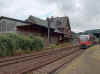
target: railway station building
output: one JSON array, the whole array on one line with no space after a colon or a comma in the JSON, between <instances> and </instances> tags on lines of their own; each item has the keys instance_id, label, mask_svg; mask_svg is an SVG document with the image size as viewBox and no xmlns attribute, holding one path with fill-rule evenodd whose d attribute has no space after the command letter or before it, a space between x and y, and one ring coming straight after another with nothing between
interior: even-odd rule
<instances>
[{"instance_id":1,"label":"railway station building","mask_svg":"<svg viewBox=\"0 0 100 74\"><path fill-rule=\"evenodd\" d=\"M49 21L45 20L32 16L30 16L25 20L24 21L20 20L7 17L1 16L0 19L0 31L1 35L3 33L15 33L27 35L31 35L30 34L34 36L39 36L43 38L45 46L46 45L48 45L48 22ZM52 17L48 20L50 20L50 42L53 43L58 43L64 41L64 39L69 40L71 39L72 35L71 29L69 21L69 19L66 15L65 17Z\"/></svg>"}]
</instances>

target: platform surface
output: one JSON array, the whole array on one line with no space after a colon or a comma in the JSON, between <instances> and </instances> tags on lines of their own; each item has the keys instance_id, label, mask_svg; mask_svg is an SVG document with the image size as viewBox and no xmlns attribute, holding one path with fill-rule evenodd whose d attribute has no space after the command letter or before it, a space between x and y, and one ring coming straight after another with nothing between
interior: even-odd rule
<instances>
[{"instance_id":1,"label":"platform surface","mask_svg":"<svg viewBox=\"0 0 100 74\"><path fill-rule=\"evenodd\" d=\"M62 69L58 72L56 73L59 74L100 74L100 45L95 45L97 46L94 46L88 49L80 56L74 60Z\"/></svg>"}]
</instances>

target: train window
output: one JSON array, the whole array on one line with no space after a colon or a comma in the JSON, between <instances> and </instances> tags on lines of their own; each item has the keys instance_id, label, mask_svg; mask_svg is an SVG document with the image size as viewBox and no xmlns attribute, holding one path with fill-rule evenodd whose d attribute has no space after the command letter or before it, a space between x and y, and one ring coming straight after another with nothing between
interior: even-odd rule
<instances>
[{"instance_id":1,"label":"train window","mask_svg":"<svg viewBox=\"0 0 100 74\"><path fill-rule=\"evenodd\" d=\"M88 36L80 36L80 41L84 42L88 40Z\"/></svg>"},{"instance_id":2,"label":"train window","mask_svg":"<svg viewBox=\"0 0 100 74\"><path fill-rule=\"evenodd\" d=\"M84 42L88 40L88 38L80 38L81 41Z\"/></svg>"}]
</instances>

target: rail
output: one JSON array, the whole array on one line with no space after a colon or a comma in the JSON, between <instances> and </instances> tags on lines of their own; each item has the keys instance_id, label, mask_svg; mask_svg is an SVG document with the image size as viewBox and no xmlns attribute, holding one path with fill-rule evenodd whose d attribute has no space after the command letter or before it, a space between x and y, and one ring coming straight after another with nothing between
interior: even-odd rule
<instances>
[{"instance_id":1,"label":"rail","mask_svg":"<svg viewBox=\"0 0 100 74\"><path fill-rule=\"evenodd\" d=\"M60 60L61 59L67 56L69 56L74 53L80 50L78 47L73 47L75 48L71 47L68 47L70 48L64 48L50 51L42 52L43 53L40 52L37 54L26 55L24 56L13 58L15 57L8 59L6 59L6 58L2 60L0 60L0 74L23 74L27 73L31 71L34 71L43 67L50 64Z\"/></svg>"}]
</instances>

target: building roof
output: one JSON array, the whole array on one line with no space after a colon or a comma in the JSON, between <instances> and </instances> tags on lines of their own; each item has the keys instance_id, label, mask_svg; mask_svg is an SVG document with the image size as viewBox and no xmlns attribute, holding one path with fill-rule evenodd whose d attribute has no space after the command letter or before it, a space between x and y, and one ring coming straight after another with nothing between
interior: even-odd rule
<instances>
[{"instance_id":1,"label":"building roof","mask_svg":"<svg viewBox=\"0 0 100 74\"><path fill-rule=\"evenodd\" d=\"M19 22L24 23L31 23L26 21L16 19L3 16L2 17L1 15L0 20L3 19L7 19Z\"/></svg>"},{"instance_id":2,"label":"building roof","mask_svg":"<svg viewBox=\"0 0 100 74\"><path fill-rule=\"evenodd\" d=\"M34 16L29 16L29 18L25 20L28 22L34 23L38 25L43 26L47 28L48 28L48 22L45 20L38 18ZM51 25L50 24L50 28L55 29L55 26Z\"/></svg>"},{"instance_id":3,"label":"building roof","mask_svg":"<svg viewBox=\"0 0 100 74\"><path fill-rule=\"evenodd\" d=\"M50 28L55 29L55 31L60 33L60 29L59 31L58 28L65 28L67 24L68 27L70 27L69 20L68 16L64 16L66 17L53 17L49 18L50 24ZM44 26L44 27L48 28L48 24L47 20L45 20L38 18L34 16L29 16L29 18L25 20L28 22L34 23L40 26Z\"/></svg>"},{"instance_id":4,"label":"building roof","mask_svg":"<svg viewBox=\"0 0 100 74\"><path fill-rule=\"evenodd\" d=\"M48 24L47 21L43 20L33 16L31 18L31 16L26 20L25 21L17 19L7 17L3 16L2 17L1 15L0 20L3 19L12 20L17 22L26 23L24 24L17 24L17 26L29 25L30 24L35 24L42 27L48 28ZM55 28L50 28L53 29ZM33 20L34 18L34 22Z\"/></svg>"},{"instance_id":5,"label":"building roof","mask_svg":"<svg viewBox=\"0 0 100 74\"><path fill-rule=\"evenodd\" d=\"M2 16L1 15L0 20L3 19L7 19L19 22L24 23L26 24L17 24L17 26L30 25L30 24L35 25L33 24L46 28L48 28L48 24L47 20L45 20L38 18L34 16L29 16L29 18L25 20L25 21L12 18ZM56 22L59 17L55 17L57 18L53 18L53 22L51 22L50 29L54 29L55 32L63 34L65 33L59 31L58 29L57 31L57 23ZM60 19L65 19L65 17L60 17ZM62 25L62 24L61 23L61 25Z\"/></svg>"}]
</instances>

